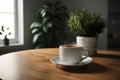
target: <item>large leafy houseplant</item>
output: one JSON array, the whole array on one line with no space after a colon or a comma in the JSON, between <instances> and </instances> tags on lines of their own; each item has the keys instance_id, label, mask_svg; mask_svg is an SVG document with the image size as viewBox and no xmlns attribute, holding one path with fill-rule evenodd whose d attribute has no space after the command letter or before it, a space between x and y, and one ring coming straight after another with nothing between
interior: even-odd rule
<instances>
[{"instance_id":1,"label":"large leafy houseplant","mask_svg":"<svg viewBox=\"0 0 120 80\"><path fill-rule=\"evenodd\" d=\"M60 1L57 0L55 3L45 2L43 6L42 8L41 6L40 10L39 8L37 12L38 16L38 21L32 23L30 27L32 31L33 35L33 42L36 48L37 47L57 47L65 38L65 34L64 34L66 26L66 20L68 17L67 8L63 5L61 5Z\"/></svg>"},{"instance_id":2,"label":"large leafy houseplant","mask_svg":"<svg viewBox=\"0 0 120 80\"><path fill-rule=\"evenodd\" d=\"M96 36L97 38L99 34L102 33L104 28L105 28L106 24L106 19L104 17L103 18L101 14L95 13L89 13L88 10L83 8L84 9L82 9L78 11L76 10L75 12L71 12L69 18L67 22L67 24L69 28L77 37L76 36L76 41L77 45L81 45L79 46L83 47L88 50L89 54L89 56L92 56L96 54L97 53L96 49L96 45L97 43Z\"/></svg>"}]
</instances>

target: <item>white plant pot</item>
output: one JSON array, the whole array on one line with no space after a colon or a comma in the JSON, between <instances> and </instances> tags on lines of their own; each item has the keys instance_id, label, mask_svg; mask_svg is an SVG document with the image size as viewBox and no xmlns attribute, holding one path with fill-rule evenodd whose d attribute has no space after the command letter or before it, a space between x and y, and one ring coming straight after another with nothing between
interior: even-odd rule
<instances>
[{"instance_id":1,"label":"white plant pot","mask_svg":"<svg viewBox=\"0 0 120 80\"><path fill-rule=\"evenodd\" d=\"M85 49L87 49L89 53L88 55L91 56L95 56L93 55L97 54L96 47L97 41L96 37L83 37L77 36L76 39L76 44L84 48Z\"/></svg>"}]
</instances>

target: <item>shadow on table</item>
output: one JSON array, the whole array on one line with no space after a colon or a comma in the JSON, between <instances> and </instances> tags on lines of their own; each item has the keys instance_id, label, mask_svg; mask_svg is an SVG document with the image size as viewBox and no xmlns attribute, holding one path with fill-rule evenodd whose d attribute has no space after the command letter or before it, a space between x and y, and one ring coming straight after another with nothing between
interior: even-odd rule
<instances>
[{"instance_id":1,"label":"shadow on table","mask_svg":"<svg viewBox=\"0 0 120 80\"><path fill-rule=\"evenodd\" d=\"M99 53L94 57L98 57L107 58L120 59L120 55L107 54L99 54Z\"/></svg>"},{"instance_id":2,"label":"shadow on table","mask_svg":"<svg viewBox=\"0 0 120 80\"><path fill-rule=\"evenodd\" d=\"M87 64L89 65L81 66L64 66L58 65L56 66L62 70L69 72L76 73L98 73L103 72L107 69L105 67L99 64L92 62L94 63Z\"/></svg>"}]
</instances>

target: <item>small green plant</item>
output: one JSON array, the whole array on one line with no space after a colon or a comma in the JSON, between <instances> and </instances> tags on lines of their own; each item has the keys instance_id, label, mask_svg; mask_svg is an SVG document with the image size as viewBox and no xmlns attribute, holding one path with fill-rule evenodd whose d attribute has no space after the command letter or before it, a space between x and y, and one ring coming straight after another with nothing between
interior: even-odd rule
<instances>
[{"instance_id":1,"label":"small green plant","mask_svg":"<svg viewBox=\"0 0 120 80\"><path fill-rule=\"evenodd\" d=\"M2 25L0 32L0 36L1 35L4 37L2 38L7 38L10 34L11 36L11 32L8 30L10 30L8 26L8 28L6 28Z\"/></svg>"},{"instance_id":2,"label":"small green plant","mask_svg":"<svg viewBox=\"0 0 120 80\"><path fill-rule=\"evenodd\" d=\"M76 10L75 12L71 12L70 15L69 20L68 18L67 24L71 31L77 36L92 37L97 37L101 32L102 34L104 27L105 29L106 23L106 19L104 17L103 18L101 14L95 13L91 14L86 10L88 9L82 9L79 11Z\"/></svg>"},{"instance_id":3,"label":"small green plant","mask_svg":"<svg viewBox=\"0 0 120 80\"><path fill-rule=\"evenodd\" d=\"M58 0L55 3L45 2L43 6L42 8L41 6L40 10L39 8L37 12L38 16L38 21L32 23L30 27L32 31L33 37L33 43L35 46L36 47L55 47L65 39L65 35L64 33L66 25L66 21L68 17L67 8L65 6L61 5L60 1ZM46 43L51 43L52 45L50 46Z\"/></svg>"}]
</instances>

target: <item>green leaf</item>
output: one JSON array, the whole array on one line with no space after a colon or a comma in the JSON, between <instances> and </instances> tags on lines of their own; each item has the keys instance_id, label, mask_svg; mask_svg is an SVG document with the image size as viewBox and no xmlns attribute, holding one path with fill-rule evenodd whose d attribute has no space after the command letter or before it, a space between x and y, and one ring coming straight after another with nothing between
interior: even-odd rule
<instances>
[{"instance_id":1,"label":"green leaf","mask_svg":"<svg viewBox=\"0 0 120 80\"><path fill-rule=\"evenodd\" d=\"M4 33L4 26L2 26L1 29Z\"/></svg>"},{"instance_id":2,"label":"green leaf","mask_svg":"<svg viewBox=\"0 0 120 80\"><path fill-rule=\"evenodd\" d=\"M47 12L47 10L46 9L42 9L40 13L41 13L42 17L44 17Z\"/></svg>"},{"instance_id":3,"label":"green leaf","mask_svg":"<svg viewBox=\"0 0 120 80\"><path fill-rule=\"evenodd\" d=\"M10 33L7 35L11 35L11 31Z\"/></svg>"},{"instance_id":4,"label":"green leaf","mask_svg":"<svg viewBox=\"0 0 120 80\"><path fill-rule=\"evenodd\" d=\"M44 33L45 32L47 32L47 29L45 25L43 28Z\"/></svg>"},{"instance_id":5,"label":"green leaf","mask_svg":"<svg viewBox=\"0 0 120 80\"><path fill-rule=\"evenodd\" d=\"M44 25L44 24L48 22L49 18L50 17L47 17L43 18L42 24Z\"/></svg>"},{"instance_id":6,"label":"green leaf","mask_svg":"<svg viewBox=\"0 0 120 80\"><path fill-rule=\"evenodd\" d=\"M33 43L36 43L38 39L42 34L43 33L37 33L39 34L35 34L33 37Z\"/></svg>"},{"instance_id":7,"label":"green leaf","mask_svg":"<svg viewBox=\"0 0 120 80\"><path fill-rule=\"evenodd\" d=\"M2 32L0 32L0 35L2 35Z\"/></svg>"},{"instance_id":8,"label":"green leaf","mask_svg":"<svg viewBox=\"0 0 120 80\"><path fill-rule=\"evenodd\" d=\"M39 22L33 22L30 27L31 29L34 28L38 27L42 27L41 23Z\"/></svg>"},{"instance_id":9,"label":"green leaf","mask_svg":"<svg viewBox=\"0 0 120 80\"><path fill-rule=\"evenodd\" d=\"M51 28L53 24L51 23L53 22L50 22L47 24L47 28Z\"/></svg>"},{"instance_id":10,"label":"green leaf","mask_svg":"<svg viewBox=\"0 0 120 80\"><path fill-rule=\"evenodd\" d=\"M45 13L42 13L42 17L46 17L45 16L47 12L43 12Z\"/></svg>"},{"instance_id":11,"label":"green leaf","mask_svg":"<svg viewBox=\"0 0 120 80\"><path fill-rule=\"evenodd\" d=\"M32 32L34 34L39 30L37 29L33 29Z\"/></svg>"},{"instance_id":12,"label":"green leaf","mask_svg":"<svg viewBox=\"0 0 120 80\"><path fill-rule=\"evenodd\" d=\"M43 5L44 8L48 9L50 7L47 5Z\"/></svg>"}]
</instances>

